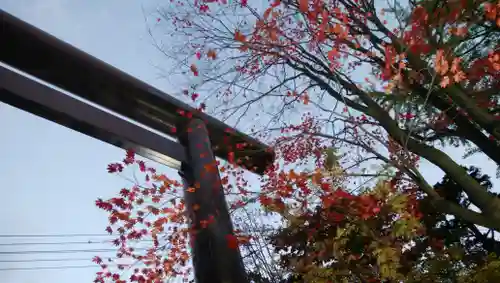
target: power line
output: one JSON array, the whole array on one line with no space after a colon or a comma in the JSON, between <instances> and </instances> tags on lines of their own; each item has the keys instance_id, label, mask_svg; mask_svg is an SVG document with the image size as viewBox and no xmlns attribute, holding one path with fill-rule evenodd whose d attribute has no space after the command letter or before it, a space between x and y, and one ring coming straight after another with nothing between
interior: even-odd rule
<instances>
[{"instance_id":1,"label":"power line","mask_svg":"<svg viewBox=\"0 0 500 283\"><path fill-rule=\"evenodd\" d=\"M91 258L64 258L60 259L36 259L16 260L0 260L0 263L19 263L38 262L53 262L72 261L90 261L93 259ZM110 259L114 259L116 258L112 258Z\"/></svg>"},{"instance_id":2,"label":"power line","mask_svg":"<svg viewBox=\"0 0 500 283\"><path fill-rule=\"evenodd\" d=\"M0 243L0 246L18 246L37 245L61 245L80 244L97 244L110 243L113 241L111 240L106 240L98 242L94 241L82 241L62 242L37 242L17 243Z\"/></svg>"},{"instance_id":3,"label":"power line","mask_svg":"<svg viewBox=\"0 0 500 283\"><path fill-rule=\"evenodd\" d=\"M114 235L106 234L44 234L46 235L40 234L11 234L0 234L0 238L44 238L65 237L101 237L105 236L110 237Z\"/></svg>"},{"instance_id":4,"label":"power line","mask_svg":"<svg viewBox=\"0 0 500 283\"><path fill-rule=\"evenodd\" d=\"M117 249L88 249L86 250L52 250L46 251L48 250L42 251L14 251L0 252L0 255L7 255L28 254L52 254L52 253L56 254L61 253L81 253L79 252L86 253L93 252L97 253L102 252L116 252L119 250ZM133 250L146 250L148 249L142 248L136 248Z\"/></svg>"},{"instance_id":5,"label":"power line","mask_svg":"<svg viewBox=\"0 0 500 283\"><path fill-rule=\"evenodd\" d=\"M0 243L0 246L16 246L37 245L61 245L82 244L100 244L111 243L114 241L113 240L93 241L88 240L90 241L79 241L59 242L31 242L21 243L23 242L17 243ZM141 239L139 240L134 240L136 241L143 242L147 241L151 241L153 240Z\"/></svg>"},{"instance_id":6,"label":"power line","mask_svg":"<svg viewBox=\"0 0 500 283\"><path fill-rule=\"evenodd\" d=\"M0 238L58 238L79 237L107 237L116 238L121 236L122 235L117 235L102 233L87 233L89 234L83 233L77 233L73 234L0 234ZM245 229L246 232L260 232L260 230L258 229L254 231L253 229Z\"/></svg>"},{"instance_id":7,"label":"power line","mask_svg":"<svg viewBox=\"0 0 500 283\"><path fill-rule=\"evenodd\" d=\"M19 271L38 270L57 270L57 269L61 270L72 269L91 268L100 268L100 266L98 265L89 265L81 266L83 265L79 265L75 266L58 266L38 267L31 267L11 268L0 268L0 271Z\"/></svg>"}]
</instances>

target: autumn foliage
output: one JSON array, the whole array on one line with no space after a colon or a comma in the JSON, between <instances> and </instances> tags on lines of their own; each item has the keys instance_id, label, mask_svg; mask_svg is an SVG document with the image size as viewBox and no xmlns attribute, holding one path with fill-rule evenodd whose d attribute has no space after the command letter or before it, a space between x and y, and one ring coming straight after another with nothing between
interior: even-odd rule
<instances>
[{"instance_id":1,"label":"autumn foliage","mask_svg":"<svg viewBox=\"0 0 500 283\"><path fill-rule=\"evenodd\" d=\"M247 121L251 124L246 131L273 145L277 158L262 177L259 189L251 189L245 171L234 162L234 152L227 158L228 164L218 163L224 189L234 213L252 207L279 218L281 223L270 237L261 237L280 255L278 277L306 282L496 282L499 277L498 243L490 236L500 229L500 200L479 172L461 165L461 161L446 152L450 147L459 148L464 156L481 155L493 165L500 166L500 2L479 0L368 1L364 0L275 0L263 5L249 1L199 1L176 1L161 10L155 29L166 30L177 39L168 48L161 46L162 52L176 59L183 68L179 75L188 84L179 92L200 111L207 111L234 124ZM123 162L109 165L108 172L118 173L132 165L137 166L144 176L144 184L135 181L132 188L122 190L119 197L95 202L98 207L109 212L110 227L106 231L118 235L115 243L119 248L119 258L131 258L140 268L117 266L133 274L124 279L121 272L113 272L99 257L94 260L104 268L95 281L159 282L169 277L189 278L189 222L182 196L197 188L184 190L179 182L158 173L129 152ZM252 231L236 231L236 236L226 235L227 246L244 250L251 247L261 235L250 235ZM423 160L428 161L446 175L442 185L432 185L419 166ZM131 250L131 243L144 237L153 243L144 251ZM275 282L271 275L255 275L258 266L248 270L262 282ZM438 225L447 225L453 233L444 236ZM452 273L456 281L445 281Z\"/></svg>"}]
</instances>

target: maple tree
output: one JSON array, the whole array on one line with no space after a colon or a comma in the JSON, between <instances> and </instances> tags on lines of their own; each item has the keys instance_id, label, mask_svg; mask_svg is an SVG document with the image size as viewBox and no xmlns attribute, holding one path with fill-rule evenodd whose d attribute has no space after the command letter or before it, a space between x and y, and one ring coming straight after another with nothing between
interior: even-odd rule
<instances>
[{"instance_id":1,"label":"maple tree","mask_svg":"<svg viewBox=\"0 0 500 283\"><path fill-rule=\"evenodd\" d=\"M456 238L443 248L433 242L427 261L420 261L421 270L411 267L409 255L403 251L411 241L427 246L430 240L439 238L438 226L451 216L469 233L479 226L500 232L500 200L482 181L443 151L450 146L461 147L466 155L482 154L499 166L500 134L499 79L500 69L500 1L419 1L379 3L363 0L305 0L271 1L267 6L249 1L194 0L190 1L171 1L172 5L161 10L154 28L174 37L166 48L153 36L162 52L179 63L175 67L187 81L182 93L201 111L206 111L238 126L242 120L253 124L249 132L272 143L278 160L265 171L260 190L253 191L232 151L226 164L218 164L225 192L235 213L256 204L272 215L278 215L288 229L317 222L326 229L311 228L301 236L312 239L301 247L310 256L294 261L292 272L320 283L333 278L365 280L408 280L412 276L425 283L442 275L435 274L423 279L424 273L446 262L454 245L462 248ZM130 152L123 162L109 165L108 170L114 174L135 163L145 176L146 186L135 182L132 188L122 190L117 198L96 201L96 205L110 213L108 233L117 233L118 258L127 258L142 265L118 264L116 273L99 256L93 260L104 268L97 276L96 282L124 282L123 271L133 271L128 280L135 282L161 282L164 278L180 276L188 280L191 272L189 262L189 243L190 229L180 183L148 167ZM470 267L460 280L468 280L475 276L493 276L499 261L488 252L498 251L497 243L483 239L485 234L480 232L473 239L486 247L480 258L468 261ZM250 236L253 231L237 229L235 236L226 235L227 246L247 250L251 256L270 243L255 246L258 236ZM419 168L422 157L446 173L446 186L432 186ZM149 238L153 244L140 252L132 248L135 240ZM464 257L436 270L452 270L469 259ZM321 255L320 247L333 244L333 249ZM259 263L250 268L250 274L258 274ZM233 215L237 228L246 222ZM335 258L334 269L324 262ZM467 237L457 230L453 237ZM415 254L423 256L428 250L420 250ZM451 182L454 196L446 188ZM211 225L208 218L201 226ZM262 260L273 260L271 254Z\"/></svg>"},{"instance_id":2,"label":"maple tree","mask_svg":"<svg viewBox=\"0 0 500 283\"><path fill-rule=\"evenodd\" d=\"M500 243L493 238L493 231L480 232L474 224L458 219L450 219L428 206L428 197L421 193L411 182L394 179L390 181L381 181L373 188L367 188L355 195L342 189L346 181L342 174L334 173L339 168L325 163L312 172L301 172L277 170L278 178L272 178L266 183L262 192L255 194L266 211L276 213L284 218L283 228L277 233L271 233L271 242L275 248L275 254L282 256L281 267L272 271L262 271L267 259L259 258L258 266L250 266L250 276L254 282L343 282L346 278L352 282L401 282L448 282L446 278L455 278L456 282L494 282L499 278L498 269L500 262L495 254L500 250ZM133 282L160 282L166 278L180 276L187 279L190 273L188 243L189 229L182 197L178 192L179 183L159 174L129 151L123 162L110 164L107 169L111 173L119 173L129 166L136 164L150 184L121 190L121 197L96 201L97 206L110 212L110 227L106 228L109 233L117 232L118 236L114 242L119 248L116 257L134 259L134 264L118 264L118 269L114 274L99 256L94 259L105 271L99 272L96 281L102 282L106 279L122 283L121 270L134 270L128 279ZM456 183L446 177L434 187L446 198L455 198L460 205L467 207L471 203ZM245 236L226 239L229 247L236 248L240 245L247 245L257 238L249 236L253 230L246 228L236 232L245 232ZM479 182L488 192L492 188L488 176L481 175L477 168L469 168L470 176ZM138 239L152 239L152 244L145 250L131 249ZM251 202L240 198L232 201L232 209L244 208ZM255 216L235 217L235 221L248 224ZM255 246L249 245L251 254L261 251L262 245ZM221 166L223 176L230 167ZM324 155L321 161L328 159L328 154ZM284 276L291 271L294 276ZM139 263L140 267L132 268Z\"/></svg>"},{"instance_id":3,"label":"maple tree","mask_svg":"<svg viewBox=\"0 0 500 283\"><path fill-rule=\"evenodd\" d=\"M133 150L129 150L122 161L109 164L106 169L109 173L118 174L131 182L130 188L121 189L118 196L108 199L97 199L94 205L108 213L109 226L105 228L107 233L116 236L112 242L117 249L114 257L95 256L92 261L100 266L102 271L97 272L95 282L162 282L168 278L181 278L186 282L192 280L191 246L196 229L207 229L219 216L210 216L206 219L199 220L199 225L193 225L193 220L188 213L184 196L196 191L197 187L184 187L183 183L158 172L144 161L138 158ZM262 253L261 226L255 227L257 216L248 217L253 212L250 206L258 200L261 193L251 191L248 187L248 182L236 162L223 165L218 162L219 170L222 176L222 185L237 224L233 234L224 235L224 239L229 249L236 249L247 246L245 259L250 259L254 266L268 264L267 258L255 256L255 246L259 245L259 253ZM139 171L133 173L134 178L128 178L126 172L131 169ZM207 168L206 174L219 173L212 168ZM200 205L195 203L192 209L194 211L201 209ZM237 214L240 209L243 213Z\"/></svg>"},{"instance_id":4,"label":"maple tree","mask_svg":"<svg viewBox=\"0 0 500 283\"><path fill-rule=\"evenodd\" d=\"M282 282L496 282L499 278L498 268L500 263L498 258L500 242L493 237L492 231L480 232L476 226L458 219L449 219L444 214L432 212L407 214L416 210L406 207L416 201L420 212L426 211L426 197L414 191L404 194L398 193L382 182L374 189L357 197L378 199L381 206L380 212L370 217L357 217L351 207L339 202L329 207L318 207L312 214L302 216L270 238L281 257L281 265L292 273ZM448 197L459 198L462 205L467 206L467 200L459 188L446 177L434 187L449 193ZM492 188L488 176L481 175L477 168L469 168L470 175L488 189ZM344 217L335 219L330 216L340 212ZM269 282L260 276L256 282Z\"/></svg>"},{"instance_id":5,"label":"maple tree","mask_svg":"<svg viewBox=\"0 0 500 283\"><path fill-rule=\"evenodd\" d=\"M329 146L345 152L341 162L350 162L357 174L386 174L389 167L409 177L431 198L435 208L485 227L499 229L500 202L466 174L459 162L443 151L449 146L461 147L466 155L481 154L499 165L500 134L498 80L500 66L498 1L471 0L455 1L434 0L379 3L363 0L330 0L290 1L271 1L268 6L246 1L172 1L173 5L161 10L162 29L182 43L159 46L163 52L192 69L186 73L194 77L185 93L195 93L204 106L237 124L247 117L258 116L263 125L254 131L268 137L285 136L300 123L300 113L313 113L308 118L317 128L305 127L294 134L329 142ZM417 166L405 161L417 158L427 160L460 184L480 212L464 208L439 196ZM383 166L374 172L369 167L377 161Z\"/></svg>"}]
</instances>

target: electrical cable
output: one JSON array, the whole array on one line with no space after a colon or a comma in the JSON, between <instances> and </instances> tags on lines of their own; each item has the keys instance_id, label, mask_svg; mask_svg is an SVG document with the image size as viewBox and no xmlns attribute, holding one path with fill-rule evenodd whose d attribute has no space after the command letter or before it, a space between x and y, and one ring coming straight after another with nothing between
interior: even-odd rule
<instances>
[{"instance_id":1,"label":"electrical cable","mask_svg":"<svg viewBox=\"0 0 500 283\"><path fill-rule=\"evenodd\" d=\"M83 265L79 265L75 266L58 266L38 267L29 267L9 268L0 268L0 271L19 271L38 270L56 270L58 269L63 270L70 269L89 268L100 268L100 266L98 265L87 265L81 266Z\"/></svg>"},{"instance_id":2,"label":"electrical cable","mask_svg":"<svg viewBox=\"0 0 500 283\"><path fill-rule=\"evenodd\" d=\"M101 237L106 236L110 237L114 235L106 234L44 234L46 235L40 234L36 234L32 235L28 234L0 234L0 238L43 238L64 237Z\"/></svg>"},{"instance_id":3,"label":"electrical cable","mask_svg":"<svg viewBox=\"0 0 500 283\"><path fill-rule=\"evenodd\" d=\"M19 263L38 262L53 262L72 261L89 261L89 262L93 259L91 258L57 258L53 259L49 258L50 259L32 259L12 260L0 260L0 263ZM117 258L109 258L113 260ZM108 259L106 258L105 260L107 261Z\"/></svg>"},{"instance_id":4,"label":"electrical cable","mask_svg":"<svg viewBox=\"0 0 500 283\"><path fill-rule=\"evenodd\" d=\"M94 241L88 240L90 241L81 241L61 242L33 242L21 243L23 242L17 243L0 243L0 246L17 246L38 245L61 245L82 244L100 244L111 243L114 241L112 240ZM141 239L139 240L134 240L140 242L151 241L153 240Z\"/></svg>"},{"instance_id":5,"label":"electrical cable","mask_svg":"<svg viewBox=\"0 0 500 283\"><path fill-rule=\"evenodd\" d=\"M0 243L0 246L19 246L38 245L62 245L81 244L101 244L110 243L113 241L111 240L107 240L105 241L96 242L94 241L83 241L63 242L37 242L17 243Z\"/></svg>"},{"instance_id":6,"label":"electrical cable","mask_svg":"<svg viewBox=\"0 0 500 283\"><path fill-rule=\"evenodd\" d=\"M80 253L80 252L84 253L93 252L99 253L100 252L116 252L119 250L117 249L89 249L87 250L61 250L31 251L11 251L3 252L5 251L0 252L0 255L7 255L28 254L52 254L52 253L56 254L61 253ZM133 250L140 250L138 251L146 250L148 250L144 248L137 248Z\"/></svg>"}]
</instances>

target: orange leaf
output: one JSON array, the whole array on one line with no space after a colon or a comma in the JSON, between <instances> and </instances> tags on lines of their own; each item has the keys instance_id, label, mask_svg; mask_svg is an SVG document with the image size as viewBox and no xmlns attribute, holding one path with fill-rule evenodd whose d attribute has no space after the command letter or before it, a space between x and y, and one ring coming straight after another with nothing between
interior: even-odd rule
<instances>
[{"instance_id":1,"label":"orange leaf","mask_svg":"<svg viewBox=\"0 0 500 283\"><path fill-rule=\"evenodd\" d=\"M270 8L266 9L263 15L263 18L266 19L268 18L273 8L272 7L268 7Z\"/></svg>"},{"instance_id":2,"label":"orange leaf","mask_svg":"<svg viewBox=\"0 0 500 283\"><path fill-rule=\"evenodd\" d=\"M161 212L165 214L170 214L175 212L176 211L172 208L170 208L166 207L168 208L163 208Z\"/></svg>"},{"instance_id":3,"label":"orange leaf","mask_svg":"<svg viewBox=\"0 0 500 283\"><path fill-rule=\"evenodd\" d=\"M453 78L455 82L458 82L456 83L463 81L466 77L465 73L461 71L458 71L454 76Z\"/></svg>"},{"instance_id":4,"label":"orange leaf","mask_svg":"<svg viewBox=\"0 0 500 283\"><path fill-rule=\"evenodd\" d=\"M450 71L453 73L457 73L459 71L460 67L461 58L457 58L459 57L453 59L452 64Z\"/></svg>"},{"instance_id":5,"label":"orange leaf","mask_svg":"<svg viewBox=\"0 0 500 283\"><path fill-rule=\"evenodd\" d=\"M321 170L320 172L319 170L315 172L312 178L313 185L314 184L318 184L320 183L323 176L322 177Z\"/></svg>"},{"instance_id":6,"label":"orange leaf","mask_svg":"<svg viewBox=\"0 0 500 283\"><path fill-rule=\"evenodd\" d=\"M269 35L271 40L276 41L278 40L277 31L274 29L270 29L269 31Z\"/></svg>"},{"instance_id":7,"label":"orange leaf","mask_svg":"<svg viewBox=\"0 0 500 283\"><path fill-rule=\"evenodd\" d=\"M440 82L440 86L443 88L445 88L450 84L450 80L449 76L444 76L442 79L441 84Z\"/></svg>"},{"instance_id":8,"label":"orange leaf","mask_svg":"<svg viewBox=\"0 0 500 283\"><path fill-rule=\"evenodd\" d=\"M306 105L308 105L310 100L309 96L306 94L305 94L303 98L303 103Z\"/></svg>"},{"instance_id":9,"label":"orange leaf","mask_svg":"<svg viewBox=\"0 0 500 283\"><path fill-rule=\"evenodd\" d=\"M245 236L240 235L236 237L238 238L237 239L239 243L244 244L248 244L250 242L251 238L250 236Z\"/></svg>"},{"instance_id":10,"label":"orange leaf","mask_svg":"<svg viewBox=\"0 0 500 283\"><path fill-rule=\"evenodd\" d=\"M198 76L199 72L198 74L198 70L196 66L197 65L192 64L190 67L190 69L194 75L194 76Z\"/></svg>"},{"instance_id":11,"label":"orange leaf","mask_svg":"<svg viewBox=\"0 0 500 283\"><path fill-rule=\"evenodd\" d=\"M214 164L208 164L204 165L204 167L205 171L209 173L213 173L217 171L217 166Z\"/></svg>"},{"instance_id":12,"label":"orange leaf","mask_svg":"<svg viewBox=\"0 0 500 283\"><path fill-rule=\"evenodd\" d=\"M237 237L233 235L229 234L227 235L226 236L227 244L229 248L234 249L238 248L238 244L239 245Z\"/></svg>"},{"instance_id":13,"label":"orange leaf","mask_svg":"<svg viewBox=\"0 0 500 283\"><path fill-rule=\"evenodd\" d=\"M236 30L234 37L235 40L240 42L244 42L246 41L246 37L238 30Z\"/></svg>"},{"instance_id":14,"label":"orange leaf","mask_svg":"<svg viewBox=\"0 0 500 283\"><path fill-rule=\"evenodd\" d=\"M304 13L307 13L309 9L309 1L307 0L299 0L299 10Z\"/></svg>"},{"instance_id":15,"label":"orange leaf","mask_svg":"<svg viewBox=\"0 0 500 283\"><path fill-rule=\"evenodd\" d=\"M326 23L324 23L319 26L318 36L317 34L318 40L319 42L320 40L320 42L325 40L326 38L325 32L326 30Z\"/></svg>"},{"instance_id":16,"label":"orange leaf","mask_svg":"<svg viewBox=\"0 0 500 283\"><path fill-rule=\"evenodd\" d=\"M265 22L262 20L257 20L255 25L256 29L260 29L264 26Z\"/></svg>"},{"instance_id":17,"label":"orange leaf","mask_svg":"<svg viewBox=\"0 0 500 283\"><path fill-rule=\"evenodd\" d=\"M207 228L209 223L207 220L201 220L200 223L201 228Z\"/></svg>"},{"instance_id":18,"label":"orange leaf","mask_svg":"<svg viewBox=\"0 0 500 283\"><path fill-rule=\"evenodd\" d=\"M160 186L159 191L161 194L165 193L167 189L168 188L164 186Z\"/></svg>"},{"instance_id":19,"label":"orange leaf","mask_svg":"<svg viewBox=\"0 0 500 283\"><path fill-rule=\"evenodd\" d=\"M248 46L244 44L240 47L239 46L239 50L243 52L246 52L248 50Z\"/></svg>"},{"instance_id":20,"label":"orange leaf","mask_svg":"<svg viewBox=\"0 0 500 283\"><path fill-rule=\"evenodd\" d=\"M216 52L212 49L210 49L207 53L207 57L210 58L214 60L216 59Z\"/></svg>"},{"instance_id":21,"label":"orange leaf","mask_svg":"<svg viewBox=\"0 0 500 283\"><path fill-rule=\"evenodd\" d=\"M334 48L328 52L328 58L330 61L334 61L334 59L338 57L339 53L337 49L335 48Z\"/></svg>"}]
</instances>

